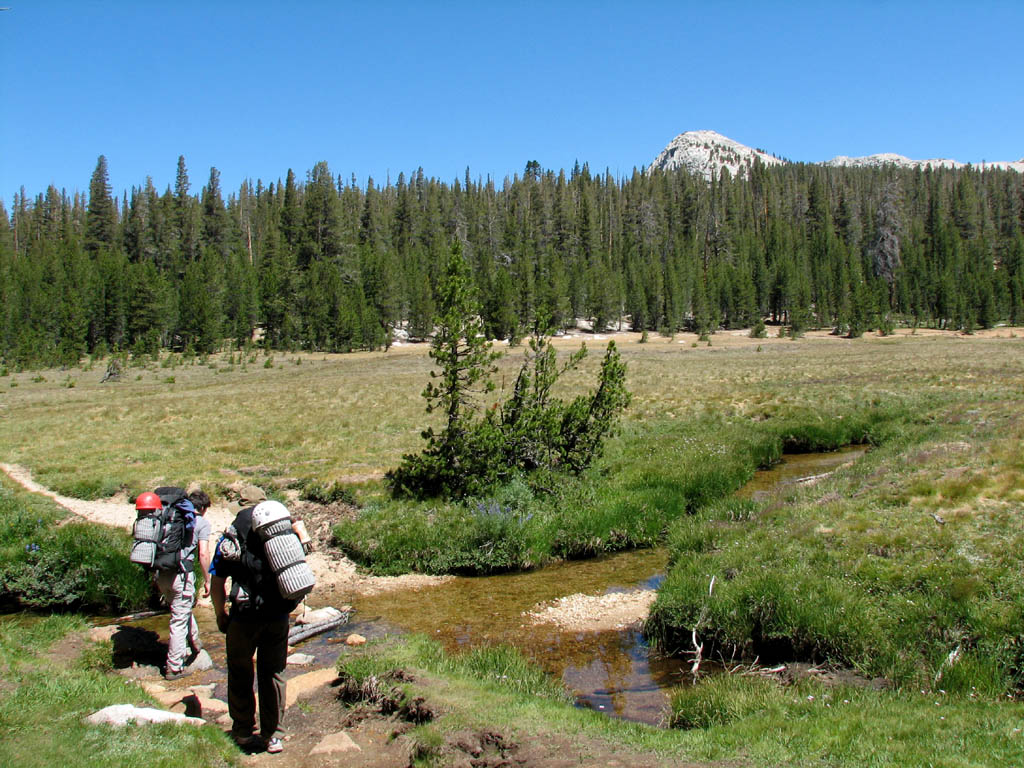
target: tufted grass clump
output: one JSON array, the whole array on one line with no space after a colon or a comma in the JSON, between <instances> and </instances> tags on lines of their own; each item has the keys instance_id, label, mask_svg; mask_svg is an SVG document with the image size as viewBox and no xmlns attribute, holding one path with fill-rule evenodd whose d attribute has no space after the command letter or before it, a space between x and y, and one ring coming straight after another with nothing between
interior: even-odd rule
<instances>
[{"instance_id":1,"label":"tufted grass clump","mask_svg":"<svg viewBox=\"0 0 1024 768\"><path fill-rule=\"evenodd\" d=\"M695 630L707 653L772 661L813 661L853 668L898 685L941 687L948 691L997 693L1015 690L1024 682L1024 585L1019 578L1024 559L1012 507L986 496L1013 489L977 478L992 457L973 453L968 442L951 440L960 430L947 428L938 434L946 440L917 443L920 448L908 453L901 441L882 448L818 484L795 488L751 514L739 514L729 505L713 505L670 526L668 538L672 566L645 627L648 636L665 650L689 651ZM942 480L951 458L966 465L956 478ZM933 494L919 493L928 476L935 477ZM924 425L918 435L936 437L934 427Z\"/></svg>"}]
</instances>

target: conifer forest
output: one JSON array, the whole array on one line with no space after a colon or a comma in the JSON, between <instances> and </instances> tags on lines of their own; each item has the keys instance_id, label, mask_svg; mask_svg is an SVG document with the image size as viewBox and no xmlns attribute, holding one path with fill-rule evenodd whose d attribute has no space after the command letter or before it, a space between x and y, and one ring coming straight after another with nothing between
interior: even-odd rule
<instances>
[{"instance_id":1,"label":"conifer forest","mask_svg":"<svg viewBox=\"0 0 1024 768\"><path fill-rule=\"evenodd\" d=\"M572 326L582 317L595 329L628 328L665 334L774 325L794 336L813 326L852 336L907 325L963 330L1024 323L1024 176L1011 170L959 169L835 168L809 164L755 165L748 176L707 180L684 172L638 171L620 179L578 164L569 171L544 170L534 160L502 183L466 177L449 183L426 177L422 169L382 185L338 177L321 161L300 180L290 169L283 181L245 183L226 194L214 167L197 193L181 156L174 184L160 193L149 180L121 194L111 192L106 159L100 156L85 193L49 189L32 197L22 189L0 212L0 351L4 364L20 368L74 364L87 354L153 354L165 349L202 354L233 344L333 352L388 347L398 329L419 340L433 332L437 282L454 242L459 241L478 291L481 316L488 337L515 341L528 333Z\"/></svg>"}]
</instances>

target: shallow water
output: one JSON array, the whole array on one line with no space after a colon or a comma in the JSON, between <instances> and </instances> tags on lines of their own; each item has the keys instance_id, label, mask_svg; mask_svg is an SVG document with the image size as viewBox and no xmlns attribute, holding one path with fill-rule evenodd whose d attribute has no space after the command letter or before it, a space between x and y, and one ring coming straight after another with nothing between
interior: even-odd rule
<instances>
[{"instance_id":1,"label":"shallow water","mask_svg":"<svg viewBox=\"0 0 1024 768\"><path fill-rule=\"evenodd\" d=\"M532 625L524 614L540 603L576 593L596 595L642 588L656 588L664 576L668 553L661 547L616 554L591 560L564 562L532 572L485 577L459 578L438 586L353 599L360 621L372 626L433 635L452 650L502 642L515 646L553 675L560 677L575 695L579 705L593 708L621 718L658 724L665 710L670 689L688 679L689 662L685 659L658 657L650 652L639 628L604 632L568 632L549 625ZM790 484L827 473L858 458L867 448L857 445L837 452L786 456L782 463L759 473L738 493L746 497L761 500Z\"/></svg>"},{"instance_id":2,"label":"shallow water","mask_svg":"<svg viewBox=\"0 0 1024 768\"><path fill-rule=\"evenodd\" d=\"M534 625L524 614L539 603L577 593L595 595L656 586L663 577L668 555L664 547L617 554L590 560L561 563L532 572L488 577L462 578L437 586L358 599L354 605L362 622L387 624L397 630L424 633L439 639L450 650L504 642L515 646L553 675L561 678L582 703L621 716L655 722L665 702L659 687L677 681L678 660L650 661L640 631L568 632L548 624Z\"/></svg>"},{"instance_id":3,"label":"shallow water","mask_svg":"<svg viewBox=\"0 0 1024 768\"><path fill-rule=\"evenodd\" d=\"M854 445L844 447L834 452L822 453L790 454L785 456L782 462L766 470L757 471L754 477L735 495L760 501L775 493L785 490L787 486L805 482L834 470L857 459L867 451L867 445Z\"/></svg>"},{"instance_id":4,"label":"shallow water","mask_svg":"<svg viewBox=\"0 0 1024 768\"><path fill-rule=\"evenodd\" d=\"M574 694L578 704L624 719L659 725L672 689L688 680L689 660L651 654L639 627L603 632L571 632L547 624L535 625L524 614L542 603L577 593L599 595L613 592L656 588L664 577L668 554L663 546L578 561L563 562L531 572L485 577L457 578L440 585L367 596L353 596L342 593L315 593L313 603L339 605L350 602L356 610L354 622L301 643L297 650L314 656L318 665L329 665L338 656L342 639L354 631L370 639L392 633L417 632L435 637L451 651L498 643L512 644L552 675L559 677ZM760 472L737 494L762 501L790 485L831 471L858 458L866 449L858 446L831 453L792 455L771 469ZM203 640L217 667L224 667L223 638L216 630L211 611L197 610ZM132 623L133 630L166 640L167 614ZM167 646L156 646L153 657L143 662L160 665ZM137 646L131 652L139 662Z\"/></svg>"}]
</instances>

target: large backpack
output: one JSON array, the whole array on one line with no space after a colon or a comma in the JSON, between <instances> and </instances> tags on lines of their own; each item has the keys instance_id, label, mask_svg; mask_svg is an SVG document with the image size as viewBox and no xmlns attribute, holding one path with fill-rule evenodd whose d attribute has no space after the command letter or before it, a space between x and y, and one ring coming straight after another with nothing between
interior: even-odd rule
<instances>
[{"instance_id":1,"label":"large backpack","mask_svg":"<svg viewBox=\"0 0 1024 768\"><path fill-rule=\"evenodd\" d=\"M291 613L301 600L283 597L277 583L274 571L267 559L264 542L252 527L253 506L240 511L229 528L225 531L221 546L230 541L228 548L234 550L231 556L225 559L230 562L228 573L232 579L231 599L234 611L238 611L242 614L257 613Z\"/></svg>"},{"instance_id":2,"label":"large backpack","mask_svg":"<svg viewBox=\"0 0 1024 768\"><path fill-rule=\"evenodd\" d=\"M134 539L131 560L155 570L188 571L192 566L192 556L182 559L182 552L191 545L196 519L196 512L184 489L177 487L159 487L154 490L162 502L162 509L151 514L139 516L134 527Z\"/></svg>"}]
</instances>

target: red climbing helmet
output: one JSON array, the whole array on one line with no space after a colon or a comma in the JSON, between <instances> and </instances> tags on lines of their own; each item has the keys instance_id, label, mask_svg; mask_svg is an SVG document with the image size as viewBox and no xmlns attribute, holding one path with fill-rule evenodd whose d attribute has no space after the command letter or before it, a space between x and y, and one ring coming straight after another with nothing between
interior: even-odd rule
<instances>
[{"instance_id":1,"label":"red climbing helmet","mask_svg":"<svg viewBox=\"0 0 1024 768\"><path fill-rule=\"evenodd\" d=\"M157 510L162 509L162 503L158 495L152 492L144 492L137 497L135 505L137 510Z\"/></svg>"}]
</instances>

